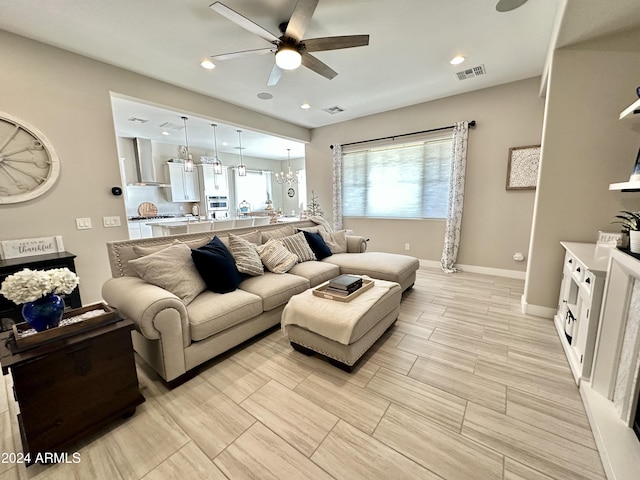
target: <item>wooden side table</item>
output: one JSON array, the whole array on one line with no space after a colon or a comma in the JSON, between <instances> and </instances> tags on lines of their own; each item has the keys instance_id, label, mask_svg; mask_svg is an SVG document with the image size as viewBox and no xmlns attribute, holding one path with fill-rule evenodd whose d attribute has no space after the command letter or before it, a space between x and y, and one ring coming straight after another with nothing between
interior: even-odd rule
<instances>
[{"instance_id":1,"label":"wooden side table","mask_svg":"<svg viewBox=\"0 0 640 480\"><path fill-rule=\"evenodd\" d=\"M145 401L139 390L131 338L132 322L128 320L119 320L82 333L38 346L19 353L12 349L13 333L9 332L0 334L0 361L3 375L12 374L14 385L14 397L18 403L20 412L18 418L25 458L34 463L39 455L48 452L63 452L75 442L119 417L134 415L137 406Z\"/></svg>"}]
</instances>

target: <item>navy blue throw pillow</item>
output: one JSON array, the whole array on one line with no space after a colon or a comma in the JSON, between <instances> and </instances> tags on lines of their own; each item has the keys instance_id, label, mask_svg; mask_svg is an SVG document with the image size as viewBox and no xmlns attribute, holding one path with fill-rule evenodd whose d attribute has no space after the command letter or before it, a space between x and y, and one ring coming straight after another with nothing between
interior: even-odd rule
<instances>
[{"instance_id":1,"label":"navy blue throw pillow","mask_svg":"<svg viewBox=\"0 0 640 480\"><path fill-rule=\"evenodd\" d=\"M219 238L216 235L209 243L197 249L192 249L191 254L193 260L196 268L207 286L208 289L217 293L226 293L234 291L243 280L243 278L236 266L233 256Z\"/></svg>"},{"instance_id":2,"label":"navy blue throw pillow","mask_svg":"<svg viewBox=\"0 0 640 480\"><path fill-rule=\"evenodd\" d=\"M304 231L303 232L308 244L318 260L328 257L332 255L331 251L319 233L315 233Z\"/></svg>"}]
</instances>

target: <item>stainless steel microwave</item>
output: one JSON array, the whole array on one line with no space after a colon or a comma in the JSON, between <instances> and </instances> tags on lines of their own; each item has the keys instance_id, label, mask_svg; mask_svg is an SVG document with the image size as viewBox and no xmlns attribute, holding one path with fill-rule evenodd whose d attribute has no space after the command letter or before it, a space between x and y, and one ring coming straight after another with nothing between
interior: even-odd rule
<instances>
[{"instance_id":1,"label":"stainless steel microwave","mask_svg":"<svg viewBox=\"0 0 640 480\"><path fill-rule=\"evenodd\" d=\"M212 211L229 210L228 196L207 196L207 210Z\"/></svg>"}]
</instances>

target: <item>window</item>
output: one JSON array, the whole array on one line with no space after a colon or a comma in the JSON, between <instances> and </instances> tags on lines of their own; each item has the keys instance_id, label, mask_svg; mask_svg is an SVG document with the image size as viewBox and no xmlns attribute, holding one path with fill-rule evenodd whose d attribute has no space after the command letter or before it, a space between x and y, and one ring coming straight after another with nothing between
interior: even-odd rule
<instances>
[{"instance_id":1,"label":"window","mask_svg":"<svg viewBox=\"0 0 640 480\"><path fill-rule=\"evenodd\" d=\"M448 203L452 146L452 138L433 138L401 145L379 147L343 153L343 216L391 218L446 218Z\"/></svg>"},{"instance_id":2,"label":"window","mask_svg":"<svg viewBox=\"0 0 640 480\"><path fill-rule=\"evenodd\" d=\"M242 177L238 176L236 170L235 179L235 191L237 204L243 201L250 203L250 211L260 211L264 210L267 199L272 199L271 172L263 171L247 170L246 176Z\"/></svg>"}]
</instances>

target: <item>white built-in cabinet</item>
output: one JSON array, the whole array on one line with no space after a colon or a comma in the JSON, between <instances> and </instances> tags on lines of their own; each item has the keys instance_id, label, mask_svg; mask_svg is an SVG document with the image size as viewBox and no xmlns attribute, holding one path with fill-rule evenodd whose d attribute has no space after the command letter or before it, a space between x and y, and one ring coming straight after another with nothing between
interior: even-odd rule
<instances>
[{"instance_id":1,"label":"white built-in cabinet","mask_svg":"<svg viewBox=\"0 0 640 480\"><path fill-rule=\"evenodd\" d=\"M199 177L198 169L194 168L193 171L185 171L184 164L168 162L167 165L171 189L171 202L195 202L200 200Z\"/></svg>"},{"instance_id":2,"label":"white built-in cabinet","mask_svg":"<svg viewBox=\"0 0 640 480\"><path fill-rule=\"evenodd\" d=\"M560 242L565 250L562 278L557 313L553 319L575 380L578 385L581 380L589 380L591 373L591 368L606 274L610 251L610 247L599 247L595 244L568 242Z\"/></svg>"},{"instance_id":3,"label":"white built-in cabinet","mask_svg":"<svg viewBox=\"0 0 640 480\"><path fill-rule=\"evenodd\" d=\"M201 189L204 193L204 196L228 196L229 189L228 186L228 172L227 167L222 167L222 174L214 174L214 169L213 165L203 164L195 165L200 172Z\"/></svg>"}]
</instances>

